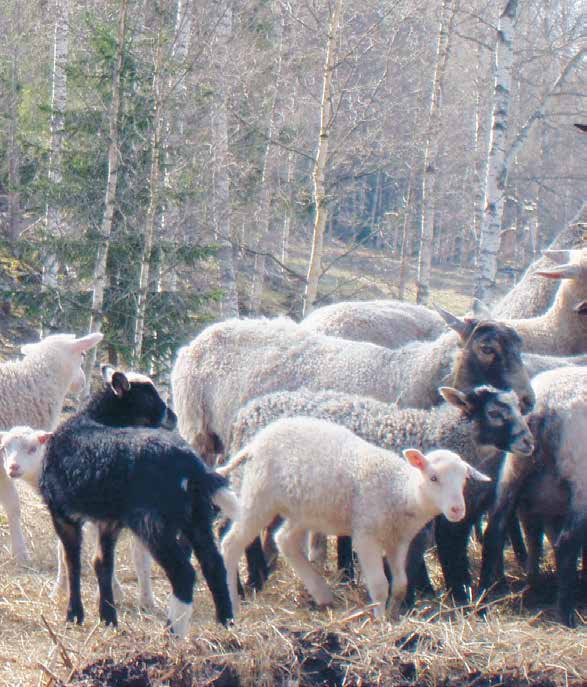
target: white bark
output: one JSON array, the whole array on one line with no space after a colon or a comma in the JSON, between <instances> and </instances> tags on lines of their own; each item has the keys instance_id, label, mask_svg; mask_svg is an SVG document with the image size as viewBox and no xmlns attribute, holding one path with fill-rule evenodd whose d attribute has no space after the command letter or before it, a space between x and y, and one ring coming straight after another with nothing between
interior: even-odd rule
<instances>
[{"instance_id":1,"label":"white bark","mask_svg":"<svg viewBox=\"0 0 587 687\"><path fill-rule=\"evenodd\" d=\"M67 99L67 79L66 68L68 60L69 38L69 0L57 0L55 8L56 15L55 20L54 49L51 108L49 164L48 176L50 187L54 188L62 182L62 151L64 136L64 124ZM49 251L43 258L42 288L56 288L58 264L55 255ZM49 235L54 237L62 234L63 222L61 209L50 201L47 205L46 212L46 228Z\"/></svg>"},{"instance_id":2,"label":"white bark","mask_svg":"<svg viewBox=\"0 0 587 687\"><path fill-rule=\"evenodd\" d=\"M453 22L455 16L456 0L443 0L440 17L435 66L431 92L427 132L424 155L422 182L422 211L417 280L417 294L416 299L418 304L427 304L429 300L430 288L430 279L435 208L434 189L441 118L442 96L446 67L450 53Z\"/></svg>"},{"instance_id":3,"label":"white bark","mask_svg":"<svg viewBox=\"0 0 587 687\"><path fill-rule=\"evenodd\" d=\"M232 33L232 6L228 4L218 24L214 49L218 63L216 89L216 99L212 109L211 118L212 138L214 151L213 168L213 203L215 239L219 245L218 256L220 286L224 291L225 295L221 303L221 314L223 318L238 317L239 311L232 241L231 210L228 166L229 160L227 106L226 108L227 88L224 73L229 57L229 45Z\"/></svg>"},{"instance_id":4,"label":"white bark","mask_svg":"<svg viewBox=\"0 0 587 687\"><path fill-rule=\"evenodd\" d=\"M501 222L505 200L505 187L507 171L504 165L506 154L506 137L508 132L512 77L514 28L519 12L519 0L508 0L505 8L500 18L497 30L495 64L495 82L493 103L492 120L484 198L484 208L480 232L479 269L475 289L475 297L486 302L490 301L495 288L495 278L497 267L497 254L499 247Z\"/></svg>"},{"instance_id":5,"label":"white bark","mask_svg":"<svg viewBox=\"0 0 587 687\"><path fill-rule=\"evenodd\" d=\"M339 23L343 4L342 0L335 0L329 24L325 60L323 72L323 80L320 107L320 123L318 147L313 170L313 197L315 208L315 217L311 252L307 275L307 280L303 302L303 316L307 315L312 311L317 295L323 249L324 232L328 214L325 184L325 173L328 156L328 147L332 115L331 93L333 73L335 65L336 44L339 28Z\"/></svg>"},{"instance_id":6,"label":"white bark","mask_svg":"<svg viewBox=\"0 0 587 687\"><path fill-rule=\"evenodd\" d=\"M109 116L108 168L104 210L100 233L101 239L98 247L94 272L91 311L90 315L89 332L99 331L102 320L102 311L106 281L106 268L113 223L120 157L119 142L119 122L121 91L121 76L123 65L128 0L121 0L119 11L116 60L114 66L112 80L112 97ZM91 382L91 374L96 360L96 348L94 347L88 353L86 360L86 387L84 391L85 396L89 395Z\"/></svg>"}]
</instances>

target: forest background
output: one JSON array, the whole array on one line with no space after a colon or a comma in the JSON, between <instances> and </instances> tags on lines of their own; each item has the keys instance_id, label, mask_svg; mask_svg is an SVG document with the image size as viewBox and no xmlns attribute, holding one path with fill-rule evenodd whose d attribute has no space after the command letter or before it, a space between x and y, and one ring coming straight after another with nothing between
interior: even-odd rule
<instances>
[{"instance_id":1,"label":"forest background","mask_svg":"<svg viewBox=\"0 0 587 687\"><path fill-rule=\"evenodd\" d=\"M585 12L578 0L239 0L0 0L0 287L4 295L1 309L33 322L40 332L104 330L110 361L134 365L166 377L176 350L210 321L224 317L284 313L297 317L328 301L378 294L430 303L431 271L440 270L456 281L466 276L468 306L474 294L490 303L577 213L584 198L586 175L585 138L573 124L585 122Z\"/></svg>"}]
</instances>

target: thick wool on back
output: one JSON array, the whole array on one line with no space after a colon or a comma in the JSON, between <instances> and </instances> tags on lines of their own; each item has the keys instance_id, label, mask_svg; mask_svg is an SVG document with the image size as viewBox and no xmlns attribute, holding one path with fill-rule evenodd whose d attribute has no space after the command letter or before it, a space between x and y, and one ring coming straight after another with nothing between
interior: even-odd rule
<instances>
[{"instance_id":1,"label":"thick wool on back","mask_svg":"<svg viewBox=\"0 0 587 687\"><path fill-rule=\"evenodd\" d=\"M570 367L543 373L533 380L537 398L536 407L532 414L532 425L536 433L537 447L536 458L552 468L557 475L570 486L574 507L587 515L587 461L585 457L585 448L587 444L587 367Z\"/></svg>"},{"instance_id":2,"label":"thick wool on back","mask_svg":"<svg viewBox=\"0 0 587 687\"><path fill-rule=\"evenodd\" d=\"M240 494L243 511L251 509L275 509L283 516L302 526L326 533L350 535L361 529L379 533L383 542L393 536L403 539L411 529L419 530L423 523L419 520L414 528L413 485L421 479L417 470L396 454L376 447L364 441L345 428L313 418L298 417L278 421L259 433L245 451L250 458L244 464L244 475Z\"/></svg>"},{"instance_id":3,"label":"thick wool on back","mask_svg":"<svg viewBox=\"0 0 587 687\"><path fill-rule=\"evenodd\" d=\"M458 349L459 336L453 331L432 342L419 342L394 351L365 342L358 342L312 333L287 318L276 319L230 320L210 326L188 346L180 349L171 377L174 403L182 436L198 448L198 434L215 433L227 448L232 423L239 409L251 399L278 390L293 390L305 387L316 391L329 389L369 396L388 402L397 402L404 406L429 407L439 401L437 388L449 373Z\"/></svg>"},{"instance_id":4,"label":"thick wool on back","mask_svg":"<svg viewBox=\"0 0 587 687\"><path fill-rule=\"evenodd\" d=\"M559 285L553 303L543 315L532 318L504 320L504 323L513 327L523 339L525 352L560 355L573 355L587 352L587 318L578 314L573 308L587 297L587 251L572 251L571 263L579 266L579 275L572 279L554 280Z\"/></svg>"},{"instance_id":5,"label":"thick wool on back","mask_svg":"<svg viewBox=\"0 0 587 687\"><path fill-rule=\"evenodd\" d=\"M458 453L463 459L493 478L498 472L503 454L499 449L476 444L475 421L468 418L455 407L445 404L428 410L408 408L404 409L368 398L337 392L312 392L304 389L296 392L277 392L251 401L240 411L234 424L230 455L234 455L262 429L277 419L286 417L305 416L327 420L343 426L364 440L378 447L400 453L405 448L416 447L424 452L439 448L447 449ZM467 483L466 492L467 498L474 494L489 493L494 485L473 481ZM240 482L240 475L238 470L231 474L231 481L238 491ZM284 461L289 460L284 453Z\"/></svg>"},{"instance_id":6,"label":"thick wool on back","mask_svg":"<svg viewBox=\"0 0 587 687\"><path fill-rule=\"evenodd\" d=\"M555 297L558 286L557 281L534 276L537 271L554 268L556 264L547 256L543 256L530 265L517 285L506 294L492 309L493 315L497 318L532 318L543 314L551 305ZM562 250L571 249L581 245L585 225L587 224L587 204L584 204L575 217L558 235L548 248L552 250Z\"/></svg>"},{"instance_id":7,"label":"thick wool on back","mask_svg":"<svg viewBox=\"0 0 587 687\"><path fill-rule=\"evenodd\" d=\"M191 517L192 500L182 486L182 480L189 480L191 493L199 492L204 512L211 509L210 495L226 484L224 479L210 472L183 440L171 432L145 428L114 428L105 426L78 414L60 425L48 443L40 479L40 490L45 500L62 516L74 518L118 519L128 526L127 516L138 511L166 512L176 523Z\"/></svg>"},{"instance_id":8,"label":"thick wool on back","mask_svg":"<svg viewBox=\"0 0 587 687\"><path fill-rule=\"evenodd\" d=\"M446 324L439 314L425 306L393 300L373 300L371 301L345 301L321 307L309 314L300 324L314 332L360 341L366 341L392 349L398 348L410 342L435 339L447 330Z\"/></svg>"},{"instance_id":9,"label":"thick wool on back","mask_svg":"<svg viewBox=\"0 0 587 687\"><path fill-rule=\"evenodd\" d=\"M19 361L8 361L0 365L0 429L7 430L16 425L28 425L36 429L52 430L58 423L64 400L72 380L71 375L71 365L68 361L68 354L58 345L46 343Z\"/></svg>"}]
</instances>

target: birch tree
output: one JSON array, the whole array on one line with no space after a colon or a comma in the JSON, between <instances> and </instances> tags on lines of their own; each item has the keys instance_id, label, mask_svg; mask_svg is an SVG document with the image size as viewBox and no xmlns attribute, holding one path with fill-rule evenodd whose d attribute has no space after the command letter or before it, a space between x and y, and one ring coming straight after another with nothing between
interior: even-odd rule
<instances>
[{"instance_id":1,"label":"birch tree","mask_svg":"<svg viewBox=\"0 0 587 687\"><path fill-rule=\"evenodd\" d=\"M450 53L452 31L456 7L456 0L443 0L440 18L436 53L435 68L433 77L423 163L422 186L422 207L421 228L418 263L416 301L420 304L427 304L429 300L431 262L432 258L435 205L434 198L434 186L437 162L438 140L440 134L442 95L447 64Z\"/></svg>"},{"instance_id":2,"label":"birch tree","mask_svg":"<svg viewBox=\"0 0 587 687\"><path fill-rule=\"evenodd\" d=\"M227 87L225 71L229 58L229 47L232 31L232 4L228 2L219 20L213 47L217 63L216 92L211 114L211 128L213 147L213 191L214 235L219 247L217 255L219 266L219 281L225 295L221 303L221 314L223 318L238 317L239 313L232 240L230 191L230 183L228 167L229 156L227 102Z\"/></svg>"},{"instance_id":3,"label":"birch tree","mask_svg":"<svg viewBox=\"0 0 587 687\"><path fill-rule=\"evenodd\" d=\"M89 332L100 331L106 281L106 273L107 261L113 225L120 158L119 139L119 122L121 99L121 81L124 59L128 0L121 0L118 19L117 42L112 78L112 93L109 116L108 167L103 217L100 230L100 240L98 244L93 279L93 285L89 328ZM91 375L96 359L96 349L92 348L88 353L86 364L86 388L83 394L88 395L90 391Z\"/></svg>"},{"instance_id":4,"label":"birch tree","mask_svg":"<svg viewBox=\"0 0 587 687\"><path fill-rule=\"evenodd\" d=\"M51 192L46 210L46 227L49 237L57 237L62 231L63 218L59 203L55 203L56 192L62 181L62 151L64 139L65 112L67 101L67 75L66 71L69 47L69 0L57 0L55 7L56 14L55 23L51 108L49 163L48 178ZM44 259L42 277L42 283L43 287L55 288L57 284L57 258L49 248Z\"/></svg>"},{"instance_id":5,"label":"birch tree","mask_svg":"<svg viewBox=\"0 0 587 687\"><path fill-rule=\"evenodd\" d=\"M12 26L14 31L10 57L8 117L7 156L8 160L7 219L7 238L14 241L19 237L21 228L20 193L20 172L21 152L17 138L18 132L18 111L20 99L20 63L22 20L22 7L19 0L14 0L12 10Z\"/></svg>"},{"instance_id":6,"label":"birch tree","mask_svg":"<svg viewBox=\"0 0 587 687\"><path fill-rule=\"evenodd\" d=\"M315 215L310 258L307 274L307 279L303 302L303 312L304 316L312 311L317 295L319 278L320 278L324 236L328 213L325 180L325 174L328 155L328 145L333 109L331 97L332 83L335 66L336 44L343 5L343 0L335 0L332 11L328 28L320 104L320 122L318 144L312 175L313 185L313 198L315 210Z\"/></svg>"},{"instance_id":7,"label":"birch tree","mask_svg":"<svg viewBox=\"0 0 587 687\"><path fill-rule=\"evenodd\" d=\"M479 259L478 274L474 291L475 297L483 301L491 299L495 289L495 278L497 267L497 253L499 248L501 221L505 199L505 187L507 173L504 166L509 119L513 62L513 47L515 24L519 14L519 0L507 0L506 6L500 16L496 38L494 91L491 128L483 205L483 214L480 232Z\"/></svg>"}]
</instances>

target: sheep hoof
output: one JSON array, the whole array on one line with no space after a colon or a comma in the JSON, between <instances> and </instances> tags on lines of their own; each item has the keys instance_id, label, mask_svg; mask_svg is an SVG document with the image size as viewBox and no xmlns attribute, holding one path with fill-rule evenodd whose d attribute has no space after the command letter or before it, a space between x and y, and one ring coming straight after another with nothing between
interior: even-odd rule
<instances>
[{"instance_id":1,"label":"sheep hoof","mask_svg":"<svg viewBox=\"0 0 587 687\"><path fill-rule=\"evenodd\" d=\"M139 600L139 606L142 611L149 613L153 613L156 608L155 599L151 596L141 596Z\"/></svg>"}]
</instances>

